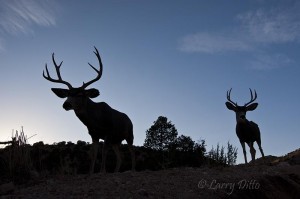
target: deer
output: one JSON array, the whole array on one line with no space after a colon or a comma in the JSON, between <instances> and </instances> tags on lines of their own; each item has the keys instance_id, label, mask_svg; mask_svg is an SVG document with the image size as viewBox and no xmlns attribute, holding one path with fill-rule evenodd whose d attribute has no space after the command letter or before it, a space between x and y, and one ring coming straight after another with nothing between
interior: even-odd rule
<instances>
[{"instance_id":1,"label":"deer","mask_svg":"<svg viewBox=\"0 0 300 199\"><path fill-rule=\"evenodd\" d=\"M254 142L257 142L257 144L261 153L261 154L264 159L264 154L263 150L261 146L261 141L260 130L258 126L255 122L251 121L247 121L246 116L247 111L252 111L256 109L258 105L258 103L253 103L257 98L257 94L255 89L254 92L254 97L252 91L249 87L251 97L250 101L244 104L244 106L240 106L236 103L231 100L230 97L231 92L232 88L227 92L227 100L229 100L225 103L228 109L234 111L236 115L236 131L237 137L238 137L242 147L244 156L245 164L247 164L247 157L245 147L245 142L249 146L252 160L253 163L255 161L255 157L256 151L254 148Z\"/></svg>"},{"instance_id":2,"label":"deer","mask_svg":"<svg viewBox=\"0 0 300 199\"><path fill-rule=\"evenodd\" d=\"M100 172L105 173L106 158L109 147L112 147L115 153L117 161L116 162L115 172L119 171L121 164L121 156L119 148L123 140L126 140L131 154L132 166L132 170L135 171L135 154L133 148L133 142L134 138L133 131L133 125L130 119L127 115L112 108L106 102L95 102L90 99L100 96L100 91L94 88L87 89L87 87L101 78L103 70L103 64L98 49L95 47L94 53L98 59L99 65L99 70L95 68L92 64L88 63L89 65L97 74L95 78L87 82L83 82L83 85L79 87L74 87L68 82L62 79L60 72L60 68L63 62L63 61L57 64L54 57L54 53L52 53L52 59L57 75L57 79L52 78L49 73L46 62L45 68L47 72L43 71L43 77L50 82L58 83L66 85L69 89L57 88L50 88L59 98L67 98L63 104L63 108L67 111L73 110L79 119L87 128L92 140L92 144L90 152L91 160L89 174L94 173L95 162L96 162L99 144L100 139L104 140L102 151L102 159Z\"/></svg>"}]
</instances>

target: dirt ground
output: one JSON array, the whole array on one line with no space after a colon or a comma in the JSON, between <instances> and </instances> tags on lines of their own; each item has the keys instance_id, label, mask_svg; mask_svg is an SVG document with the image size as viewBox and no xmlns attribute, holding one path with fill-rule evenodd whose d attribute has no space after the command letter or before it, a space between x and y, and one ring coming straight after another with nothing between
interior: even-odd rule
<instances>
[{"instance_id":1,"label":"dirt ground","mask_svg":"<svg viewBox=\"0 0 300 199\"><path fill-rule=\"evenodd\" d=\"M0 196L0 198L41 198L45 199L56 198L157 198L249 198L299 198L300 194L300 166L299 162L300 152L298 152L298 156L294 155L288 158L282 158L268 157L264 160L257 160L254 164L231 166L233 167L215 167L211 168L207 167L199 168L179 168L157 171L152 171L113 173L101 173L90 175L79 175L73 176L67 175L59 176L55 176L45 179L37 179L33 182L19 187L15 187L13 191L5 195Z\"/></svg>"}]
</instances>

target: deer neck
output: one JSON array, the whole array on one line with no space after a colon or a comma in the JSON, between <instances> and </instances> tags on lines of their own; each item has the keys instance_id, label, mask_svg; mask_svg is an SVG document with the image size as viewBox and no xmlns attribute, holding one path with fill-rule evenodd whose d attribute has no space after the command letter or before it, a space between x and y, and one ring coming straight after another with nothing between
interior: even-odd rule
<instances>
[{"instance_id":1,"label":"deer neck","mask_svg":"<svg viewBox=\"0 0 300 199\"><path fill-rule=\"evenodd\" d=\"M92 99L86 99L88 100L84 103L84 107L82 109L78 110L74 110L75 113L78 118L87 126L91 121L92 120L94 119L94 115L93 112L95 109L94 107L96 103L91 100Z\"/></svg>"},{"instance_id":2,"label":"deer neck","mask_svg":"<svg viewBox=\"0 0 300 199\"><path fill-rule=\"evenodd\" d=\"M239 129L247 129L249 125L250 122L246 119L237 119L236 128Z\"/></svg>"}]
</instances>

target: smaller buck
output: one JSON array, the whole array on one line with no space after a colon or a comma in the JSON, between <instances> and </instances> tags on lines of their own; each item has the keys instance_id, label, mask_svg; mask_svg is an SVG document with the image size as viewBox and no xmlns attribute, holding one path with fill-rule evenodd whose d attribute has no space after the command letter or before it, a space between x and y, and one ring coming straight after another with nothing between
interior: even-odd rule
<instances>
[{"instance_id":1,"label":"smaller buck","mask_svg":"<svg viewBox=\"0 0 300 199\"><path fill-rule=\"evenodd\" d=\"M263 148L262 150L261 143L260 130L257 124L252 121L248 121L246 118L246 112L248 111L252 111L256 109L258 105L258 103L253 103L257 98L257 94L255 90L254 91L254 97L252 91L250 88L251 100L243 106L238 106L238 104L233 102L230 98L231 90L233 89L230 89L227 93L227 100L229 100L225 103L228 109L234 111L236 114L236 133L242 146L245 162L247 165L247 159L245 147L245 143L247 143L250 149L251 157L253 162L255 158L256 151L253 146L254 142L257 142L260 151L263 158L264 158Z\"/></svg>"}]
</instances>

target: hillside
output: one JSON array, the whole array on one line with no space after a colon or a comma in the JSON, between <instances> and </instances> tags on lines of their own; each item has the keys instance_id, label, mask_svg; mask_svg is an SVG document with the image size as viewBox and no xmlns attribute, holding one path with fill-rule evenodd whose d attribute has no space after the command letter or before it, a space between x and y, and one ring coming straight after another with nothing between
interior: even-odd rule
<instances>
[{"instance_id":1,"label":"hillside","mask_svg":"<svg viewBox=\"0 0 300 199\"><path fill-rule=\"evenodd\" d=\"M207 167L193 168L189 167L155 171L149 171L113 173L86 175L56 175L41 179L39 178L24 185L14 187L10 192L3 196L3 198L106 198L230 198L258 198L297 198L300 194L300 151L299 149L282 157L267 156L265 160L259 159L254 163L246 165L240 165L228 167ZM13 185L6 184L7 187L12 187Z\"/></svg>"}]
</instances>

